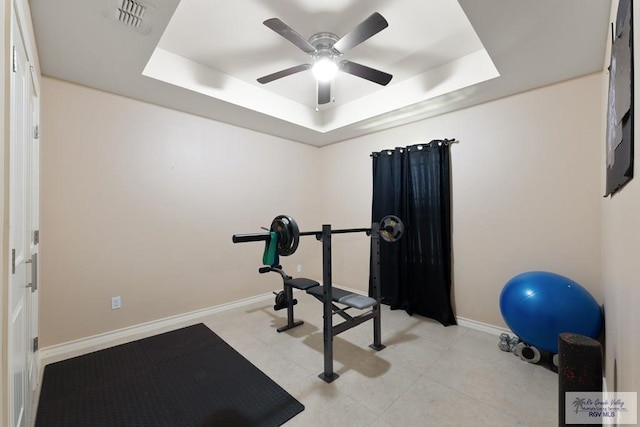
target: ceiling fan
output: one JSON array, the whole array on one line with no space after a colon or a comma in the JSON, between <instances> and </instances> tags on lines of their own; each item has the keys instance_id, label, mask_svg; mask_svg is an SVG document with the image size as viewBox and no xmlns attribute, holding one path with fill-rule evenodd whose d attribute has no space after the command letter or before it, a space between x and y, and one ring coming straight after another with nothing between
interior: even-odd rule
<instances>
[{"instance_id":1,"label":"ceiling fan","mask_svg":"<svg viewBox=\"0 0 640 427\"><path fill-rule=\"evenodd\" d=\"M337 71L342 71L384 86L390 82L392 75L348 60L337 60L342 55L387 27L389 22L380 14L375 12L341 38L331 32L319 32L306 39L278 18L267 19L263 24L283 37L311 56L312 64L308 63L295 66L258 78L258 83L265 84L293 74L311 69L317 81L317 105L329 103L332 99L332 83Z\"/></svg>"}]
</instances>

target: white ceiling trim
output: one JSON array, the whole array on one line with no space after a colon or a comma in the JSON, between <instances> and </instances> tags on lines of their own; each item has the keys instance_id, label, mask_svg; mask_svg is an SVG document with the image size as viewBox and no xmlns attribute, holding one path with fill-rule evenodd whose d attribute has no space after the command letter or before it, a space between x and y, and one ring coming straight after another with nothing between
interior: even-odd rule
<instances>
[{"instance_id":1,"label":"white ceiling trim","mask_svg":"<svg viewBox=\"0 0 640 427\"><path fill-rule=\"evenodd\" d=\"M452 93L467 87L499 77L499 73L486 51L482 49L401 82L392 87L381 90L333 109L324 112L325 118L329 123L325 127L325 131L331 131L346 127L373 118L378 118L382 115L430 101L442 95ZM377 120L373 119L370 124L375 126Z\"/></svg>"},{"instance_id":2,"label":"white ceiling trim","mask_svg":"<svg viewBox=\"0 0 640 427\"><path fill-rule=\"evenodd\" d=\"M222 73L176 54L157 47L143 71L142 75L195 92L278 118L300 125L315 131L321 131L321 127L308 122L308 115L315 112L312 109L256 86Z\"/></svg>"},{"instance_id":3,"label":"white ceiling trim","mask_svg":"<svg viewBox=\"0 0 640 427\"><path fill-rule=\"evenodd\" d=\"M233 77L161 48L156 48L142 73L145 76L230 103L295 124L320 133L326 133L386 114L390 112L429 100L500 76L488 53L482 49L420 74L347 103L328 109L318 111L279 95Z\"/></svg>"}]
</instances>

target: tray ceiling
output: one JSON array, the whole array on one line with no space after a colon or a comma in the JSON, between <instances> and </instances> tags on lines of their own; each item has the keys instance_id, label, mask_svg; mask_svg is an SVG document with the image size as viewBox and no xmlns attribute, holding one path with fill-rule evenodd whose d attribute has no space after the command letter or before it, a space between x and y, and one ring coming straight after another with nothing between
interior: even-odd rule
<instances>
[{"instance_id":1,"label":"tray ceiling","mask_svg":"<svg viewBox=\"0 0 640 427\"><path fill-rule=\"evenodd\" d=\"M320 146L601 70L609 27L610 1L597 0L540 0L533 2L505 0L386 0L359 1L353 0L302 0L286 2L275 0L144 0L140 2L149 8L142 32L114 18L114 10L123 6L123 0L84 1L80 0L30 0L30 4L43 74L305 143ZM386 87L340 72L334 83L335 101L316 109L315 79L309 70L263 85L255 81L258 77L310 61L308 55L261 23L268 18L279 18L306 38L323 31L343 36L375 11L381 13L390 26L343 55L347 59L393 74L393 79Z\"/></svg>"}]
</instances>

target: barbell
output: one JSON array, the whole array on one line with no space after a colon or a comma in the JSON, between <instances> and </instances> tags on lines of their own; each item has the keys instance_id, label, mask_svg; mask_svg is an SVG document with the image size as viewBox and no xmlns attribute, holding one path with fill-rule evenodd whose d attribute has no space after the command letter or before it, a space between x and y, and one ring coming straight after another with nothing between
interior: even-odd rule
<instances>
[{"instance_id":1,"label":"barbell","mask_svg":"<svg viewBox=\"0 0 640 427\"><path fill-rule=\"evenodd\" d=\"M312 231L300 232L298 225L293 217L285 215L278 215L273 220L270 227L269 232L242 234L235 234L232 238L233 243L237 243L263 241L269 241L272 233L276 233L277 251L280 256L288 256L293 254L297 250L300 236L308 236L310 235L321 236L323 231ZM392 243L401 238L404 232L404 226L402 221L395 215L389 215L384 217L380 223L380 237L386 241ZM372 228L355 228L351 229L341 229L331 230L331 234L338 234L364 232L370 234Z\"/></svg>"}]
</instances>

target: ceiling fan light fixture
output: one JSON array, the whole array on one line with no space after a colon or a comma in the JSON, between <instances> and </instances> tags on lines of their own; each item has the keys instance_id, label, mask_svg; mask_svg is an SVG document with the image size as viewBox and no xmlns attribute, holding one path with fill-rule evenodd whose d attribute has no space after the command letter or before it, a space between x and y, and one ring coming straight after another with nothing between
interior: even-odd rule
<instances>
[{"instance_id":1,"label":"ceiling fan light fixture","mask_svg":"<svg viewBox=\"0 0 640 427\"><path fill-rule=\"evenodd\" d=\"M312 63L306 63L292 67L258 78L259 83L264 84L293 74L311 69L316 81L316 106L329 103L333 100L333 80L339 71L385 86L392 79L392 75L352 61L344 60L337 63L338 59L345 53L388 27L388 23L384 17L377 12L375 12L341 38L330 32L319 32L312 35L308 40L278 18L272 18L265 20L263 24L296 46L312 58Z\"/></svg>"},{"instance_id":2,"label":"ceiling fan light fixture","mask_svg":"<svg viewBox=\"0 0 640 427\"><path fill-rule=\"evenodd\" d=\"M329 58L324 57L316 61L312 68L312 72L316 79L321 82L328 82L332 80L336 75L338 71L338 67L336 63Z\"/></svg>"}]
</instances>

